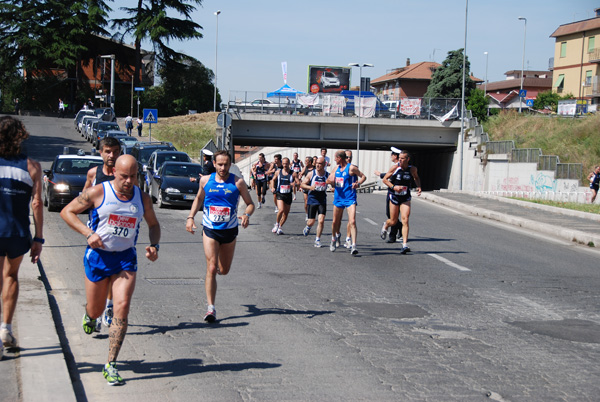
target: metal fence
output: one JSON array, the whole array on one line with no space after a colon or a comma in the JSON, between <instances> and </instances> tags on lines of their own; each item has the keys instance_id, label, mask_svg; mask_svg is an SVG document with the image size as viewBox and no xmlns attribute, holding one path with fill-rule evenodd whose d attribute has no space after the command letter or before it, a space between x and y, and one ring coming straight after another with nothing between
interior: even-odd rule
<instances>
[{"instance_id":1,"label":"metal fence","mask_svg":"<svg viewBox=\"0 0 600 402\"><path fill-rule=\"evenodd\" d=\"M513 149L511 155L511 162L516 163L538 163L540 157L542 153L541 149L537 148L521 148L517 149Z\"/></svg>"},{"instance_id":2,"label":"metal fence","mask_svg":"<svg viewBox=\"0 0 600 402\"><path fill-rule=\"evenodd\" d=\"M557 163L556 170L555 179L567 179L582 180L583 176L583 165L580 163Z\"/></svg>"},{"instance_id":3,"label":"metal fence","mask_svg":"<svg viewBox=\"0 0 600 402\"><path fill-rule=\"evenodd\" d=\"M552 155L540 155L537 168L538 170L555 171L558 164L559 164L559 160L558 156Z\"/></svg>"},{"instance_id":4,"label":"metal fence","mask_svg":"<svg viewBox=\"0 0 600 402\"><path fill-rule=\"evenodd\" d=\"M513 140L506 141L488 141L486 144L486 149L488 154L507 154L512 153L512 150L516 148Z\"/></svg>"}]
</instances>

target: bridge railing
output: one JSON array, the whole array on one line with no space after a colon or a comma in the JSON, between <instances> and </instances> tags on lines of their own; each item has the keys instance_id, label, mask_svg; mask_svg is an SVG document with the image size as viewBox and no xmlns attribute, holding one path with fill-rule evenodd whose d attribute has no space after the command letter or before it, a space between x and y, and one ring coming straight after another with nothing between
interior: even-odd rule
<instances>
[{"instance_id":1,"label":"bridge railing","mask_svg":"<svg viewBox=\"0 0 600 402\"><path fill-rule=\"evenodd\" d=\"M239 113L282 114L318 116L354 116L354 108L353 99L345 97L343 109L338 113L328 113L327 108L323 106L326 101L323 97L330 96L343 96L335 94L318 94L316 98L311 100L311 105L306 104L301 98L302 95L297 94L268 96L268 92L248 91L230 91L230 98L226 105L227 109ZM435 119L442 120L452 120L460 118L461 112L460 99L450 98L402 98L392 101L384 101L378 99L374 117L385 118L420 119L431 120Z\"/></svg>"}]
</instances>

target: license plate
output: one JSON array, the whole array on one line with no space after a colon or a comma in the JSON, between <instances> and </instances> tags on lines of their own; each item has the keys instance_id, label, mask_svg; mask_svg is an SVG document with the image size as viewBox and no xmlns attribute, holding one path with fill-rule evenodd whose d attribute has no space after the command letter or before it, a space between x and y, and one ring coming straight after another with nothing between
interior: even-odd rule
<instances>
[{"instance_id":1,"label":"license plate","mask_svg":"<svg viewBox=\"0 0 600 402\"><path fill-rule=\"evenodd\" d=\"M187 200L193 200L195 199L195 195L184 195L184 199Z\"/></svg>"}]
</instances>

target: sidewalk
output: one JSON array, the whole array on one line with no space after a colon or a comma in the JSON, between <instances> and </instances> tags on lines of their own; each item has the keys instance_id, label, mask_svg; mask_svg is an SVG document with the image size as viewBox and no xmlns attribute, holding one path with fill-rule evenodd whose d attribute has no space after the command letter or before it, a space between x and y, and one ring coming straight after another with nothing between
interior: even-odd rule
<instances>
[{"instance_id":1,"label":"sidewalk","mask_svg":"<svg viewBox=\"0 0 600 402\"><path fill-rule=\"evenodd\" d=\"M19 353L6 352L0 366L0 374L7 385L0 388L0 400L13 401L72 401L76 399L50 306L49 297L43 282L43 265L35 266L24 260L20 272L20 293L14 325L15 334L23 348ZM549 236L579 243L600 246L600 215L580 212L498 197L465 192L439 192L423 192L421 198L453 209L532 230Z\"/></svg>"}]
</instances>

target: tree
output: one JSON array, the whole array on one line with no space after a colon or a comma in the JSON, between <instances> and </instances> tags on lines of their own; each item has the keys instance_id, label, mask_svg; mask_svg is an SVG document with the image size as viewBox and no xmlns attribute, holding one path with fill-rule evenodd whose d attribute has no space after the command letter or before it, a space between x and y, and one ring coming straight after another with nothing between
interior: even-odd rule
<instances>
[{"instance_id":1,"label":"tree","mask_svg":"<svg viewBox=\"0 0 600 402\"><path fill-rule=\"evenodd\" d=\"M479 122L487 121L487 109L489 101L485 94L483 90L477 89L473 89L468 97L467 106L466 104L467 109L472 111L473 117L477 118Z\"/></svg>"},{"instance_id":2,"label":"tree","mask_svg":"<svg viewBox=\"0 0 600 402\"><path fill-rule=\"evenodd\" d=\"M574 98L572 94L568 94L561 96L557 93L556 93L550 90L543 92L539 93L534 101L534 109L539 110L548 109L554 112L558 111L557 110L559 100L572 99Z\"/></svg>"},{"instance_id":3,"label":"tree","mask_svg":"<svg viewBox=\"0 0 600 402\"><path fill-rule=\"evenodd\" d=\"M113 20L112 26L124 29L121 39L127 34L132 35L135 39L136 58L134 79L135 84L139 84L141 61L141 41L147 39L152 42L156 56L156 62L160 70L169 60L186 58L187 56L174 50L167 45L170 39L185 39L202 38L202 34L198 31L203 28L191 20L191 14L195 9L194 4L201 5L202 0L139 0L136 8L121 7L130 17ZM181 19L168 16L168 10L172 10L185 18Z\"/></svg>"},{"instance_id":4,"label":"tree","mask_svg":"<svg viewBox=\"0 0 600 402\"><path fill-rule=\"evenodd\" d=\"M424 97L437 98L462 98L462 83L463 49L457 50L448 52L447 58L443 61L441 66L435 70L430 83ZM470 70L470 64L467 57L466 63L465 88L465 97L469 96L471 90L475 89L475 83L471 80L469 72Z\"/></svg>"}]
</instances>

